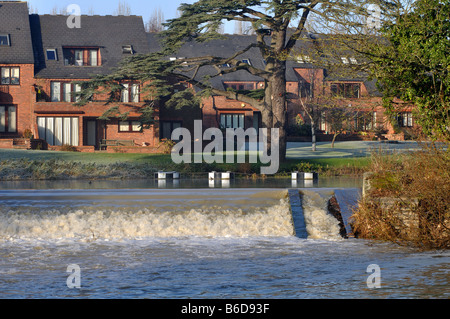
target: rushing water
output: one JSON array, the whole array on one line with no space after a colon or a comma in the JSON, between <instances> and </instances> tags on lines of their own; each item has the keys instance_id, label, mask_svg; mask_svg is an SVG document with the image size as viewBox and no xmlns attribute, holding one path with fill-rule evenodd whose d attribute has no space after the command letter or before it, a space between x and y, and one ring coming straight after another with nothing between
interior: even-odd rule
<instances>
[{"instance_id":1,"label":"rushing water","mask_svg":"<svg viewBox=\"0 0 450 319\"><path fill-rule=\"evenodd\" d=\"M278 298L286 299L309 298L450 298L450 253L441 251L423 252L390 244L353 239L345 240L340 237L336 220L326 213L326 202L332 194L332 188L320 189L301 189L308 239L296 238L286 186L266 188L175 188L164 189L139 187L133 188L96 187L80 189L50 187L46 189L13 188L4 184L0 193L0 298L244 298ZM69 289L67 285L67 266L77 264L81 271L81 289ZM379 265L381 272L381 288L371 289L367 286L368 266L374 264Z\"/></svg>"}]
</instances>

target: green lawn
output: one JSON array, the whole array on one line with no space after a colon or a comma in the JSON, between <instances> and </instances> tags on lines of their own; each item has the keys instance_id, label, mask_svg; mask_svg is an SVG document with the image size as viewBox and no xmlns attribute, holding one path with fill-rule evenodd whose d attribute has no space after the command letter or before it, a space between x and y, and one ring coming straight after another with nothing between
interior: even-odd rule
<instances>
[{"instance_id":1,"label":"green lawn","mask_svg":"<svg viewBox=\"0 0 450 319\"><path fill-rule=\"evenodd\" d=\"M91 153L69 152L42 151L22 150L16 150L0 149L0 160L15 160L20 159L41 161L42 160L58 160L71 161L83 163L110 164L117 163L135 163L142 164L151 162L157 164L163 164L170 160L170 155L137 154L113 153Z\"/></svg>"},{"instance_id":2,"label":"green lawn","mask_svg":"<svg viewBox=\"0 0 450 319\"><path fill-rule=\"evenodd\" d=\"M175 164L172 160L170 155L110 153L90 153L68 152L42 151L20 150L10 150L0 149L0 162L5 161L4 166L12 164L16 167L25 166L33 166L29 161L47 162L51 162L51 165L58 166L65 171L70 170L66 163L72 162L79 163L79 170L86 170L86 165L96 165L103 175L106 169L99 166L109 166L113 165L115 170L135 170L135 175L144 170L147 172L162 170L167 171L177 171L183 173L201 173L215 171L231 171L244 174L260 174L260 166L269 166L261 163L253 164L230 164L226 163L220 164ZM355 174L360 174L363 169L369 164L369 158L365 157L333 157L333 151L330 151L330 158L321 153L321 157L317 158L289 158L285 163L281 163L278 176L285 176L296 170L301 171L318 171L324 174L338 175ZM29 167L35 174L38 168L33 169ZM28 161L20 164L19 160Z\"/></svg>"}]
</instances>

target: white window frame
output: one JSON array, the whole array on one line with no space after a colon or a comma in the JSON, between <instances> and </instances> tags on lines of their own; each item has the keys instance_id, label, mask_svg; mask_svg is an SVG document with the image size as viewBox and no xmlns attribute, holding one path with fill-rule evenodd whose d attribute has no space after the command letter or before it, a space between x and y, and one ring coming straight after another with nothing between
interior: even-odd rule
<instances>
[{"instance_id":1,"label":"white window frame","mask_svg":"<svg viewBox=\"0 0 450 319\"><path fill-rule=\"evenodd\" d=\"M46 59L49 61L58 61L58 59L57 50L55 49L47 49L46 52ZM54 59L49 59L48 54L48 53L52 52L53 52L55 57Z\"/></svg>"}]
</instances>

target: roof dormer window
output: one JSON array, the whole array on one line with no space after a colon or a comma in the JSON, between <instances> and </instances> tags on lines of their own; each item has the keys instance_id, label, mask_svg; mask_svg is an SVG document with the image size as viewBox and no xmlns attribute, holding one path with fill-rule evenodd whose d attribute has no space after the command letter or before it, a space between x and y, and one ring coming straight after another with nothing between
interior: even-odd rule
<instances>
[{"instance_id":1,"label":"roof dormer window","mask_svg":"<svg viewBox=\"0 0 450 319\"><path fill-rule=\"evenodd\" d=\"M10 46L10 38L9 34L0 34L0 46Z\"/></svg>"},{"instance_id":2,"label":"roof dormer window","mask_svg":"<svg viewBox=\"0 0 450 319\"><path fill-rule=\"evenodd\" d=\"M47 60L48 60L51 61L49 60L57 61L58 59L56 49L48 49L46 50Z\"/></svg>"},{"instance_id":3,"label":"roof dormer window","mask_svg":"<svg viewBox=\"0 0 450 319\"><path fill-rule=\"evenodd\" d=\"M65 66L76 66L80 67L85 66L92 66L96 67L101 65L100 53L98 48L71 48L65 47L67 48L63 48L64 62Z\"/></svg>"},{"instance_id":4,"label":"roof dormer window","mask_svg":"<svg viewBox=\"0 0 450 319\"><path fill-rule=\"evenodd\" d=\"M125 45L127 46L122 46L122 53L125 54L129 54L133 55L135 52L132 45Z\"/></svg>"}]
</instances>

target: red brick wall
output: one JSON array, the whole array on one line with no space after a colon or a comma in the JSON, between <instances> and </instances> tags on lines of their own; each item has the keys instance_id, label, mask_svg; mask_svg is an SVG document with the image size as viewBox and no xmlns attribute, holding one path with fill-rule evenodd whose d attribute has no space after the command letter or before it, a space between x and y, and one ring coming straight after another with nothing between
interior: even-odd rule
<instances>
[{"instance_id":1,"label":"red brick wall","mask_svg":"<svg viewBox=\"0 0 450 319\"><path fill-rule=\"evenodd\" d=\"M8 133L8 137L22 137L25 130L30 129L31 131L33 124L33 112L34 90L33 86L34 82L34 64L0 64L0 67L6 66L7 67L20 67L20 85L0 85L0 105L5 106L12 105L17 107L17 133L15 134ZM0 133L0 138L3 136Z\"/></svg>"},{"instance_id":2,"label":"red brick wall","mask_svg":"<svg viewBox=\"0 0 450 319\"><path fill-rule=\"evenodd\" d=\"M111 108L118 105L120 114L129 112L129 120L137 120L141 114L139 110L146 105L143 103L119 103L106 105L105 102L95 102L89 103L83 106L77 106L72 103L64 102L50 102L51 88L51 82L68 82L83 81L83 79L67 81L67 79L37 79L36 84L41 88L42 96L46 97L47 102L36 102L34 106L35 115L33 119L35 136L37 136L37 117L43 116L44 117L79 117L80 145L85 145L86 139L84 135L85 129L85 120L91 119L96 120ZM158 125L153 126L149 129L145 129L141 132L119 132L118 120L111 118L111 120L106 122L101 120L98 121L98 131L97 133L98 139L134 140L137 145L142 145L144 144L153 146L159 144ZM95 97L100 100L106 100L106 96L99 95ZM159 116L158 110L155 110L155 117Z\"/></svg>"},{"instance_id":3,"label":"red brick wall","mask_svg":"<svg viewBox=\"0 0 450 319\"><path fill-rule=\"evenodd\" d=\"M253 112L259 112L259 110L255 108L248 104L234 100L227 99L226 97L219 96L215 96L203 100L203 128L206 129L214 127L220 127L220 113L244 113L246 118L245 128L247 129L253 126Z\"/></svg>"}]
</instances>

